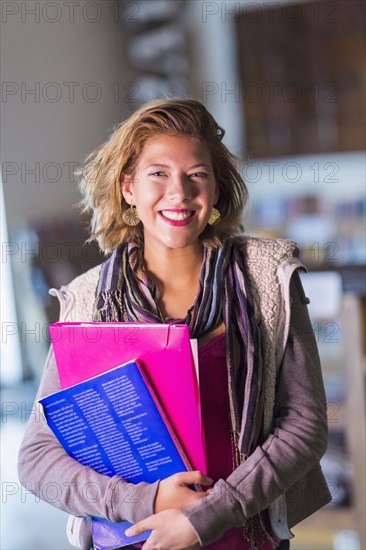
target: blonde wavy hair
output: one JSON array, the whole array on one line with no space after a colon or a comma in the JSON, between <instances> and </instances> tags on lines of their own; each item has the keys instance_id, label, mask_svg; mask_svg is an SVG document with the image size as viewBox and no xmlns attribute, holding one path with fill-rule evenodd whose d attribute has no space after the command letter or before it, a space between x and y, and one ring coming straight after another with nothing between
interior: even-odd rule
<instances>
[{"instance_id":1,"label":"blonde wavy hair","mask_svg":"<svg viewBox=\"0 0 366 550\"><path fill-rule=\"evenodd\" d=\"M221 212L221 219L212 226L207 225L200 237L202 243L214 247L220 246L223 240L243 231L242 220L243 212L248 196L247 188L236 166L237 158L231 154L222 141L225 132L201 103L190 99L159 99L147 103L117 127L108 140L89 155L83 168L78 174L81 175L80 188L83 197L81 203L83 211L91 212L91 240L97 240L100 248L104 253L108 253L133 236L133 239L143 242L143 227L141 223L135 227L127 226L123 220L123 213L129 206L122 195L121 180L123 174L133 175L147 139L163 134L168 135L185 135L202 140L209 149L219 192L219 198L215 206Z\"/></svg>"}]
</instances>

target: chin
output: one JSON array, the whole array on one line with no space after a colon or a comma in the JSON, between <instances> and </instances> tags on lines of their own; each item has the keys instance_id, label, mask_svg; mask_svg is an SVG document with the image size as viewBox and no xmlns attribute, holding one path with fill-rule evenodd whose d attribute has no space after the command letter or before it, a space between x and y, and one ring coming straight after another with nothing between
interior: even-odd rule
<instances>
[{"instance_id":1,"label":"chin","mask_svg":"<svg viewBox=\"0 0 366 550\"><path fill-rule=\"evenodd\" d=\"M193 243L179 243L173 242L175 243L164 243L167 248L174 249L179 249L184 248L188 246Z\"/></svg>"},{"instance_id":2,"label":"chin","mask_svg":"<svg viewBox=\"0 0 366 550\"><path fill-rule=\"evenodd\" d=\"M163 244L167 247L173 249L178 249L188 247L193 245L198 242L199 238L195 239L169 239L165 241L163 241Z\"/></svg>"}]
</instances>

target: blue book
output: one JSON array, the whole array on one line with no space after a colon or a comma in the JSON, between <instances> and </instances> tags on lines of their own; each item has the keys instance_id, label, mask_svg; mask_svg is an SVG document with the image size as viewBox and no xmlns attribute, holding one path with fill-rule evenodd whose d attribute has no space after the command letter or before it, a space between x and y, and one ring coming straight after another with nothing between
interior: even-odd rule
<instances>
[{"instance_id":1,"label":"blue book","mask_svg":"<svg viewBox=\"0 0 366 550\"><path fill-rule=\"evenodd\" d=\"M81 463L109 476L117 475L126 480L136 484L143 481L152 483L181 471L191 470L190 464L169 423L138 360L134 360L44 398L39 401L42 406L47 423L69 455ZM146 540L151 532L146 532L136 537L128 537L124 535L125 530L132 524L128 522L114 523L101 518L92 518L93 542L95 550L110 550Z\"/></svg>"}]
</instances>

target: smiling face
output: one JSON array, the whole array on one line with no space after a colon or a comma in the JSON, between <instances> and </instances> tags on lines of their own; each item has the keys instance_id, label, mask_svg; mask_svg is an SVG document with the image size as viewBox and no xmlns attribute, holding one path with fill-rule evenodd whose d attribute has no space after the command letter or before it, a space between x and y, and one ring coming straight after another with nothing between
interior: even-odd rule
<instances>
[{"instance_id":1,"label":"smiling face","mask_svg":"<svg viewBox=\"0 0 366 550\"><path fill-rule=\"evenodd\" d=\"M171 136L162 134L147 140L133 176L125 176L122 185L123 195L128 204L136 204L143 226L145 247L156 250L161 246L172 249L196 246L200 235L206 227L212 208L218 198L217 184L215 179L210 151L201 140L187 136Z\"/></svg>"}]
</instances>

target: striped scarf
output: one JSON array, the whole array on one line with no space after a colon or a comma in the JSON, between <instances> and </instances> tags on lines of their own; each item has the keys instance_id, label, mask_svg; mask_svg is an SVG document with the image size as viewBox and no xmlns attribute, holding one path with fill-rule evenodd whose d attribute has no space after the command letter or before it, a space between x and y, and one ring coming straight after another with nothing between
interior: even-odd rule
<instances>
[{"instance_id":1,"label":"striped scarf","mask_svg":"<svg viewBox=\"0 0 366 550\"><path fill-rule=\"evenodd\" d=\"M226 350L231 418L231 436L233 451L233 464L235 468L251 454L260 440L263 417L263 388L262 381L263 373L260 352L260 334L255 321L253 300L247 280L242 255L234 241L226 240L222 247L215 249L204 247L204 255L197 296L185 319L175 319L174 322L187 324L192 338L198 338L211 331L223 321L226 328ZM143 266L142 247L131 241L117 248L103 265L97 287L94 314L94 321L156 323L173 322L173 319L164 319L158 306L159 294L155 285L146 275Z\"/></svg>"}]
</instances>

